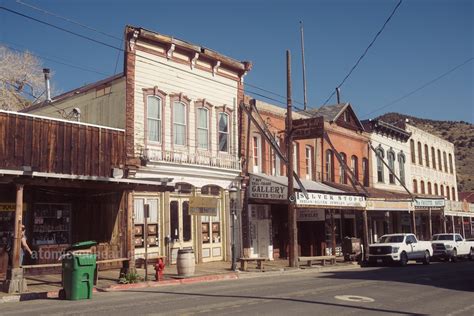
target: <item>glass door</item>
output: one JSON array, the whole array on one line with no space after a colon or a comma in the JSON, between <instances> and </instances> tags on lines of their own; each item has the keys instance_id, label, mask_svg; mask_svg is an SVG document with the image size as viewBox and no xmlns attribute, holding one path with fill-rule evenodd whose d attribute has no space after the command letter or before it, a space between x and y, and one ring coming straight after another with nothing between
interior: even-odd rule
<instances>
[{"instance_id":1,"label":"glass door","mask_svg":"<svg viewBox=\"0 0 474 316\"><path fill-rule=\"evenodd\" d=\"M177 250L185 248L193 248L193 232L192 217L189 212L189 200L186 198L170 198L170 234L171 256L171 261L175 263L177 256Z\"/></svg>"}]
</instances>

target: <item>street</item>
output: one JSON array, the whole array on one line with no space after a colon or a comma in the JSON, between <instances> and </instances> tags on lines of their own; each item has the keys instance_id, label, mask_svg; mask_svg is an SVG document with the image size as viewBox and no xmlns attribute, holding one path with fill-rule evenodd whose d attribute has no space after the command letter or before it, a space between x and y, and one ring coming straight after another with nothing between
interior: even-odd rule
<instances>
[{"instance_id":1,"label":"street","mask_svg":"<svg viewBox=\"0 0 474 316\"><path fill-rule=\"evenodd\" d=\"M164 315L219 314L233 315L246 314L269 314L368 315L474 315L474 262L464 261L456 263L434 263L428 266L413 263L405 267L378 267L355 269L345 269L319 273L315 270L308 270L228 281L173 286L105 293L96 293L92 300L79 301L41 300L4 304L0 307L2 315L56 314L61 315L126 315L157 314Z\"/></svg>"}]
</instances>

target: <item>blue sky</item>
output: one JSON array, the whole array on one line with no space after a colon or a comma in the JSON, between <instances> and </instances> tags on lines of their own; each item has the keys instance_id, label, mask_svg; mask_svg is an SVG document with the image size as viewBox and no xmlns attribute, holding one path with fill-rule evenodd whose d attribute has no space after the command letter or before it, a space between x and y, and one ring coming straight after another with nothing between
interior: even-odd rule
<instances>
[{"instance_id":1,"label":"blue sky","mask_svg":"<svg viewBox=\"0 0 474 316\"><path fill-rule=\"evenodd\" d=\"M346 75L390 14L399 0L274 1L248 0L209 1L177 0L173 1L75 0L66 1L52 0L21 0L27 3L121 38L126 24L143 27L208 47L236 59L253 61L254 67L246 78L246 82L282 95L286 95L285 52L288 48L292 53L294 103L300 107L303 100L299 28L299 21L304 20L306 68L307 72L308 106L319 107ZM414 94L379 111L374 111L389 104L474 56L474 9L472 0L404 0L392 19L358 67L342 87L342 101L351 103L362 120L388 112L398 112L430 119L474 121L474 60L468 63ZM118 52L113 50L12 14L2 10L0 14L0 42L18 49L26 49L41 56L93 70L88 72L45 60L43 65L54 70L53 82L63 92L100 79L122 69L123 60L121 55L116 69ZM2 0L0 5L122 48L122 42L31 9L12 0ZM261 92L284 103L285 99ZM250 91L259 91L249 86Z\"/></svg>"}]
</instances>

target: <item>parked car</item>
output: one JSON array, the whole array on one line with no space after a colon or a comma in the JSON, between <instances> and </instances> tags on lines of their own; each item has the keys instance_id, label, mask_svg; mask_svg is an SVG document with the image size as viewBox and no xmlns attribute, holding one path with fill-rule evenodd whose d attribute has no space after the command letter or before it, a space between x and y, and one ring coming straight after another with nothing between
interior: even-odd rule
<instances>
[{"instance_id":1,"label":"parked car","mask_svg":"<svg viewBox=\"0 0 474 316\"><path fill-rule=\"evenodd\" d=\"M389 235L384 235L380 238L378 243L369 245L369 250L368 259L370 264L396 262L403 266L407 264L409 260L414 260L423 262L423 264L429 264L433 252L431 242L429 241L419 241L414 234L387 234Z\"/></svg>"},{"instance_id":2,"label":"parked car","mask_svg":"<svg viewBox=\"0 0 474 316\"><path fill-rule=\"evenodd\" d=\"M465 240L460 234L450 233L448 234L435 234L432 238L433 256L437 258L449 260L449 258L452 262L456 262L459 257L468 257L472 260L474 260L474 241Z\"/></svg>"}]
</instances>

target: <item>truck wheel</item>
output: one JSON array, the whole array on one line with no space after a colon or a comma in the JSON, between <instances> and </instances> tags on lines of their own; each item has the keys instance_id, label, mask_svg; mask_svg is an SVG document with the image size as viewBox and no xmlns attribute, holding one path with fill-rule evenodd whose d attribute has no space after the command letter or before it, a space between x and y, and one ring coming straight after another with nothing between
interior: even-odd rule
<instances>
[{"instance_id":1,"label":"truck wheel","mask_svg":"<svg viewBox=\"0 0 474 316\"><path fill-rule=\"evenodd\" d=\"M430 255L429 251L425 251L424 257L422 262L423 262L424 265L429 265L430 263Z\"/></svg>"},{"instance_id":2,"label":"truck wheel","mask_svg":"<svg viewBox=\"0 0 474 316\"><path fill-rule=\"evenodd\" d=\"M451 261L454 263L458 261L457 255L457 251L455 247L453 250L453 252L451 256Z\"/></svg>"},{"instance_id":3,"label":"truck wheel","mask_svg":"<svg viewBox=\"0 0 474 316\"><path fill-rule=\"evenodd\" d=\"M407 265L408 261L408 257L406 253L407 252L402 252L400 256L400 264L402 267Z\"/></svg>"}]
</instances>

